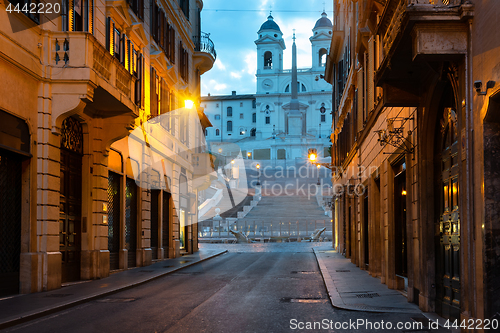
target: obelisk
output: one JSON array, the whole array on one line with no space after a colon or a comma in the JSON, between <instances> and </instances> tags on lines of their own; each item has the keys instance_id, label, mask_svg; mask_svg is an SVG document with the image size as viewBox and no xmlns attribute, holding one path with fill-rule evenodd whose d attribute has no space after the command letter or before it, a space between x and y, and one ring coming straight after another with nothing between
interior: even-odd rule
<instances>
[{"instance_id":1,"label":"obelisk","mask_svg":"<svg viewBox=\"0 0 500 333\"><path fill-rule=\"evenodd\" d=\"M297 67L297 54L295 40L295 31L293 35L292 54L292 71L291 94L290 109L287 116L288 118L288 134L292 136L303 136L303 115L300 109L298 98L298 90Z\"/></svg>"}]
</instances>

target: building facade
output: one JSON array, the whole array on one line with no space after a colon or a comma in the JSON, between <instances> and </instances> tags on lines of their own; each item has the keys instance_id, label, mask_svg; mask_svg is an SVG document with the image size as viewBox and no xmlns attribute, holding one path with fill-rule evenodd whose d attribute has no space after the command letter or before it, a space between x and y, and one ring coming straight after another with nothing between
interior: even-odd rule
<instances>
[{"instance_id":1,"label":"building facade","mask_svg":"<svg viewBox=\"0 0 500 333\"><path fill-rule=\"evenodd\" d=\"M283 69L283 53L286 47L283 38L283 34L271 15L261 26L258 32L258 38L255 42L257 55L256 95L238 95L234 92L227 96L204 96L201 101L207 115L214 126L208 130L207 141L215 144L219 142L236 142L244 152L251 152L256 159L286 159L307 158L307 148L316 148L322 156L329 156L329 137L331 133L331 85L322 79L324 72L332 34L332 24L324 12L312 30L314 34L310 37L311 47L312 67L297 69L297 89L299 105L303 118L301 134L292 135L288 127L287 115L290 111L290 101L292 97L292 69ZM300 140L289 141L292 136L300 136Z\"/></svg>"},{"instance_id":2,"label":"building facade","mask_svg":"<svg viewBox=\"0 0 500 333\"><path fill-rule=\"evenodd\" d=\"M340 1L334 0L335 17L332 42L326 68L326 79L333 84L334 115L333 128L333 182L339 186L333 200L335 236L333 246L361 268L378 277L390 288L401 290L424 311L435 312L445 318L462 320L498 318L500 307L498 299L499 260L497 207L499 200L496 194L495 150L498 144L498 130L496 113L499 91L499 59L497 55L500 39L498 34L490 34L500 7L487 1L437 0Z\"/></svg>"},{"instance_id":3,"label":"building facade","mask_svg":"<svg viewBox=\"0 0 500 333\"><path fill-rule=\"evenodd\" d=\"M154 165L148 173L139 171L149 168L140 157L149 155L141 146L132 155L131 148L138 139L130 134L135 129L144 129L165 113L184 107L184 100L190 99L199 107L200 75L212 67L216 57L212 42L201 32L200 15L203 5L202 0L148 1L140 0L109 4L102 1L77 1L67 0L62 3L61 14L54 17L11 11L9 5L25 5L23 1L2 2L0 10L0 69L3 74L0 89L5 97L0 100L0 231L0 272L2 283L0 294L27 293L58 288L66 282L107 277L112 270L149 265L153 260L174 257L197 250L196 224L191 221L196 214L196 167L191 154L161 159L161 169ZM202 153L203 128L182 132L181 126L189 127L190 122L179 116L177 121L161 125L160 134L169 140L171 151L189 151L187 142L200 142L195 154ZM202 110L198 107L193 111L202 127L210 125ZM155 137L151 136L147 147L154 147Z\"/></svg>"}]
</instances>

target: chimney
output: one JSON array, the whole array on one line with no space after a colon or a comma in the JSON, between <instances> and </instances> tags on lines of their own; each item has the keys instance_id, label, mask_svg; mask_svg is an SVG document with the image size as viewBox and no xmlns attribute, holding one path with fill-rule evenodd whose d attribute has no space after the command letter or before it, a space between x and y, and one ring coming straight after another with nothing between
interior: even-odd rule
<instances>
[{"instance_id":1,"label":"chimney","mask_svg":"<svg viewBox=\"0 0 500 333\"><path fill-rule=\"evenodd\" d=\"M209 92L208 95L209 98L211 96Z\"/></svg>"},{"instance_id":2,"label":"chimney","mask_svg":"<svg viewBox=\"0 0 500 333\"><path fill-rule=\"evenodd\" d=\"M232 96L235 96L236 95L236 91L232 91Z\"/></svg>"}]
</instances>

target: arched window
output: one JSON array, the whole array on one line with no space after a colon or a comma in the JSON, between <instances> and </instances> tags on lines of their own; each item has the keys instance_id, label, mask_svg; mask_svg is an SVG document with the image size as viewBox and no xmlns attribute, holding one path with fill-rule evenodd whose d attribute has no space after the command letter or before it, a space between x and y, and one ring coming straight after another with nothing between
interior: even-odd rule
<instances>
[{"instance_id":1,"label":"arched window","mask_svg":"<svg viewBox=\"0 0 500 333\"><path fill-rule=\"evenodd\" d=\"M297 82L297 92L307 92L307 90L304 84L303 84L299 82ZM290 84L288 84L285 89L286 94L287 93L290 92Z\"/></svg>"},{"instance_id":2,"label":"arched window","mask_svg":"<svg viewBox=\"0 0 500 333\"><path fill-rule=\"evenodd\" d=\"M257 136L256 135L256 128L252 128L250 132L250 136L253 137Z\"/></svg>"},{"instance_id":3,"label":"arched window","mask_svg":"<svg viewBox=\"0 0 500 333\"><path fill-rule=\"evenodd\" d=\"M270 51L266 51L264 54L264 69L272 69L272 53Z\"/></svg>"},{"instance_id":4,"label":"arched window","mask_svg":"<svg viewBox=\"0 0 500 333\"><path fill-rule=\"evenodd\" d=\"M323 48L319 50L319 65L322 67L326 66L327 52L327 50Z\"/></svg>"},{"instance_id":5,"label":"arched window","mask_svg":"<svg viewBox=\"0 0 500 333\"><path fill-rule=\"evenodd\" d=\"M230 107L227 107L227 116L230 117L232 116L232 107L228 106Z\"/></svg>"},{"instance_id":6,"label":"arched window","mask_svg":"<svg viewBox=\"0 0 500 333\"><path fill-rule=\"evenodd\" d=\"M227 121L227 132L232 132L232 121Z\"/></svg>"},{"instance_id":7,"label":"arched window","mask_svg":"<svg viewBox=\"0 0 500 333\"><path fill-rule=\"evenodd\" d=\"M216 136L220 136L220 130L218 129L216 129L215 134Z\"/></svg>"}]
</instances>

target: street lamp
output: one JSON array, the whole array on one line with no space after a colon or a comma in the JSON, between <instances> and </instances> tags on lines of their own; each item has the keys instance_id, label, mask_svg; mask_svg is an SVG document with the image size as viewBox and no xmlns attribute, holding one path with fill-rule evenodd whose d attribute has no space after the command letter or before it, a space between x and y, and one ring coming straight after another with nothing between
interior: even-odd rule
<instances>
[{"instance_id":1,"label":"street lamp","mask_svg":"<svg viewBox=\"0 0 500 333\"><path fill-rule=\"evenodd\" d=\"M247 156L249 160L251 158L251 154L253 153L249 152L248 151Z\"/></svg>"},{"instance_id":2,"label":"street lamp","mask_svg":"<svg viewBox=\"0 0 500 333\"><path fill-rule=\"evenodd\" d=\"M193 101L188 99L189 100L185 100L185 108L189 109L193 109L194 105L194 102Z\"/></svg>"},{"instance_id":3,"label":"street lamp","mask_svg":"<svg viewBox=\"0 0 500 333\"><path fill-rule=\"evenodd\" d=\"M258 171L258 181L256 185L258 186L262 185L260 183L260 164L257 164L256 167Z\"/></svg>"},{"instance_id":4,"label":"street lamp","mask_svg":"<svg viewBox=\"0 0 500 333\"><path fill-rule=\"evenodd\" d=\"M316 161L317 157L316 153L314 152L310 152L309 155L309 160L312 164L313 163Z\"/></svg>"}]
</instances>

